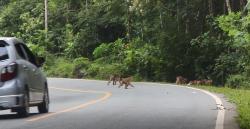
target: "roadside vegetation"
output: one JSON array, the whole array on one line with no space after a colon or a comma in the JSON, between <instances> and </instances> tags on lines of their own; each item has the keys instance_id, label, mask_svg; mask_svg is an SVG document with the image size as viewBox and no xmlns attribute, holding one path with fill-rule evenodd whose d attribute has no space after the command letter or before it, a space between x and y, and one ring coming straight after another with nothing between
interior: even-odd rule
<instances>
[{"instance_id":1,"label":"roadside vegetation","mask_svg":"<svg viewBox=\"0 0 250 129\"><path fill-rule=\"evenodd\" d=\"M195 87L211 91L212 92L224 94L229 100L230 102L235 103L237 107L237 111L239 115L239 117L237 118L240 125L241 129L250 129L250 90L236 89L229 88L227 87L220 87L202 86L197 86Z\"/></svg>"},{"instance_id":2,"label":"roadside vegetation","mask_svg":"<svg viewBox=\"0 0 250 129\"><path fill-rule=\"evenodd\" d=\"M230 0L220 1L188 0L184 2L179 0L174 1L148 0L86 0L82 1L68 0L52 0L48 2L48 8L49 14L48 19L48 30L44 30L44 0L6 0L0 2L0 36L14 36L23 39L28 45L34 51L40 56L45 56L47 60L44 69L49 76L61 77L88 78L107 79L108 74L122 74L134 76L137 80L175 82L176 76L183 76L189 80L208 79L212 79L215 85L222 85L229 84L233 87L241 86L244 87L249 87L250 68L250 43L249 32L250 14L248 14L247 0L240 0L236 1Z\"/></svg>"}]
</instances>

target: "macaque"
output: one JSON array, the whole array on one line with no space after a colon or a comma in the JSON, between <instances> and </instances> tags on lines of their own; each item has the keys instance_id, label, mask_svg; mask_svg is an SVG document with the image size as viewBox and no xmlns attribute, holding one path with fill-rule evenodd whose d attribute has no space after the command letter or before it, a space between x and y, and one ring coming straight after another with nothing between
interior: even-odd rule
<instances>
[{"instance_id":1,"label":"macaque","mask_svg":"<svg viewBox=\"0 0 250 129\"><path fill-rule=\"evenodd\" d=\"M109 85L112 81L113 85L116 85L117 82L120 81L120 76L118 75L110 75L110 77L107 85Z\"/></svg>"},{"instance_id":2,"label":"macaque","mask_svg":"<svg viewBox=\"0 0 250 129\"><path fill-rule=\"evenodd\" d=\"M204 79L202 80L196 80L190 81L188 85L208 85L208 86L212 85L213 81L211 80Z\"/></svg>"},{"instance_id":3,"label":"macaque","mask_svg":"<svg viewBox=\"0 0 250 129\"><path fill-rule=\"evenodd\" d=\"M123 87L123 83L125 85L125 89L129 89L128 88L129 85L133 87L135 87L131 84L132 78L133 77L129 77L125 78L121 78L119 82L120 82L119 89L122 85Z\"/></svg>"},{"instance_id":4,"label":"macaque","mask_svg":"<svg viewBox=\"0 0 250 129\"><path fill-rule=\"evenodd\" d=\"M188 85L196 85L197 84L197 80L193 80L189 82Z\"/></svg>"},{"instance_id":5,"label":"macaque","mask_svg":"<svg viewBox=\"0 0 250 129\"><path fill-rule=\"evenodd\" d=\"M210 86L212 85L213 81L211 80L204 80L204 84Z\"/></svg>"},{"instance_id":6,"label":"macaque","mask_svg":"<svg viewBox=\"0 0 250 129\"><path fill-rule=\"evenodd\" d=\"M176 79L176 83L177 85L186 84L187 83L187 79L181 76L177 76Z\"/></svg>"}]
</instances>

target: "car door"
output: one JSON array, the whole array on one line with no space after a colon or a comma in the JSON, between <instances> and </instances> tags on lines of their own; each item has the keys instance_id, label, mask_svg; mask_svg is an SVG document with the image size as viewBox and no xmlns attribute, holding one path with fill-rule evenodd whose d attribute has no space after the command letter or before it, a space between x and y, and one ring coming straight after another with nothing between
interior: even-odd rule
<instances>
[{"instance_id":1,"label":"car door","mask_svg":"<svg viewBox=\"0 0 250 129\"><path fill-rule=\"evenodd\" d=\"M30 101L34 101L35 99L35 95L32 89L34 89L31 87L35 84L32 83L34 83L33 78L34 75L32 73L32 68L30 66L29 59L27 54L24 50L22 46L22 43L17 43L16 45L15 43L15 48L20 58L17 59L17 63L20 64L19 69L19 70L24 78L26 80L24 80L25 82L24 83L28 85L29 89L29 95Z\"/></svg>"},{"instance_id":2,"label":"car door","mask_svg":"<svg viewBox=\"0 0 250 129\"><path fill-rule=\"evenodd\" d=\"M41 76L41 72L39 68L37 66L36 57L34 55L29 49L26 45L22 44L22 46L28 57L29 61L29 66L31 69L31 75L33 75L32 78L32 91L34 96L33 96L35 101L39 101L43 100L43 92L44 88Z\"/></svg>"},{"instance_id":3,"label":"car door","mask_svg":"<svg viewBox=\"0 0 250 129\"><path fill-rule=\"evenodd\" d=\"M30 71L30 75L32 76L30 79L31 84L30 89L32 93L33 96L31 97L33 98L32 101L41 101L43 98L43 85L40 75L41 77L41 72L39 68L38 68L36 63L36 59L33 53L29 50L27 46L23 44L21 44L22 47L28 58L28 66L30 70L28 71Z\"/></svg>"}]
</instances>

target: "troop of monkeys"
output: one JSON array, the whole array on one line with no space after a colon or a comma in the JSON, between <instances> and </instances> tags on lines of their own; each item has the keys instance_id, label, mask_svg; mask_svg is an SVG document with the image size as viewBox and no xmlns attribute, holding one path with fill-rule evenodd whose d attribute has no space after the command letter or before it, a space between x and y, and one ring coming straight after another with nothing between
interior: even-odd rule
<instances>
[{"instance_id":1,"label":"troop of monkeys","mask_svg":"<svg viewBox=\"0 0 250 129\"><path fill-rule=\"evenodd\" d=\"M131 75L130 77L122 78L121 76L117 75L111 75L110 77L107 85L109 85L112 81L113 85L116 85L118 81L119 83L119 88L123 86L124 85L125 85L125 89L128 89L128 86L134 87L131 83L132 79Z\"/></svg>"},{"instance_id":2,"label":"troop of monkeys","mask_svg":"<svg viewBox=\"0 0 250 129\"><path fill-rule=\"evenodd\" d=\"M193 80L188 82L188 79L181 76L177 76L176 79L176 84L179 85L185 84L190 85L209 85L207 86L212 85L213 81L208 79L197 80Z\"/></svg>"},{"instance_id":3,"label":"troop of monkeys","mask_svg":"<svg viewBox=\"0 0 250 129\"><path fill-rule=\"evenodd\" d=\"M132 79L131 75L130 77L122 78L121 76L117 75L111 75L110 77L107 85L109 85L112 81L113 85L116 85L118 81L119 83L119 88L123 86L124 85L126 90L127 88L128 90L128 86L134 87L131 83ZM188 85L212 85L213 81L208 79L197 80L193 80L188 82L188 79L181 76L177 76L176 79L176 84L179 85L187 84Z\"/></svg>"}]
</instances>

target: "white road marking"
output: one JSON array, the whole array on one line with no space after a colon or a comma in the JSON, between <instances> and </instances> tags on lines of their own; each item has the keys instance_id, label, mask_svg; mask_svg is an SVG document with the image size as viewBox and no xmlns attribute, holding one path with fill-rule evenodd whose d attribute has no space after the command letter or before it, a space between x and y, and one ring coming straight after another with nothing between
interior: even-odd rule
<instances>
[{"instance_id":1,"label":"white road marking","mask_svg":"<svg viewBox=\"0 0 250 129\"><path fill-rule=\"evenodd\" d=\"M200 91L210 96L215 100L218 111L216 123L215 129L224 129L224 121L225 113L225 109L223 105L222 100L217 96L208 91L196 88L185 86L177 85L173 84L169 84L153 83L144 83L147 84L156 84L164 86L170 86L179 87L191 89L195 90ZM142 83L141 83L139 84L144 84Z\"/></svg>"},{"instance_id":2,"label":"white road marking","mask_svg":"<svg viewBox=\"0 0 250 129\"><path fill-rule=\"evenodd\" d=\"M210 96L215 100L218 111L216 123L216 125L215 129L224 129L224 120L225 112L223 104L220 98L217 96L213 94L212 93L205 90L195 88L191 87L185 87L187 88L197 90L202 92L205 93Z\"/></svg>"}]
</instances>

